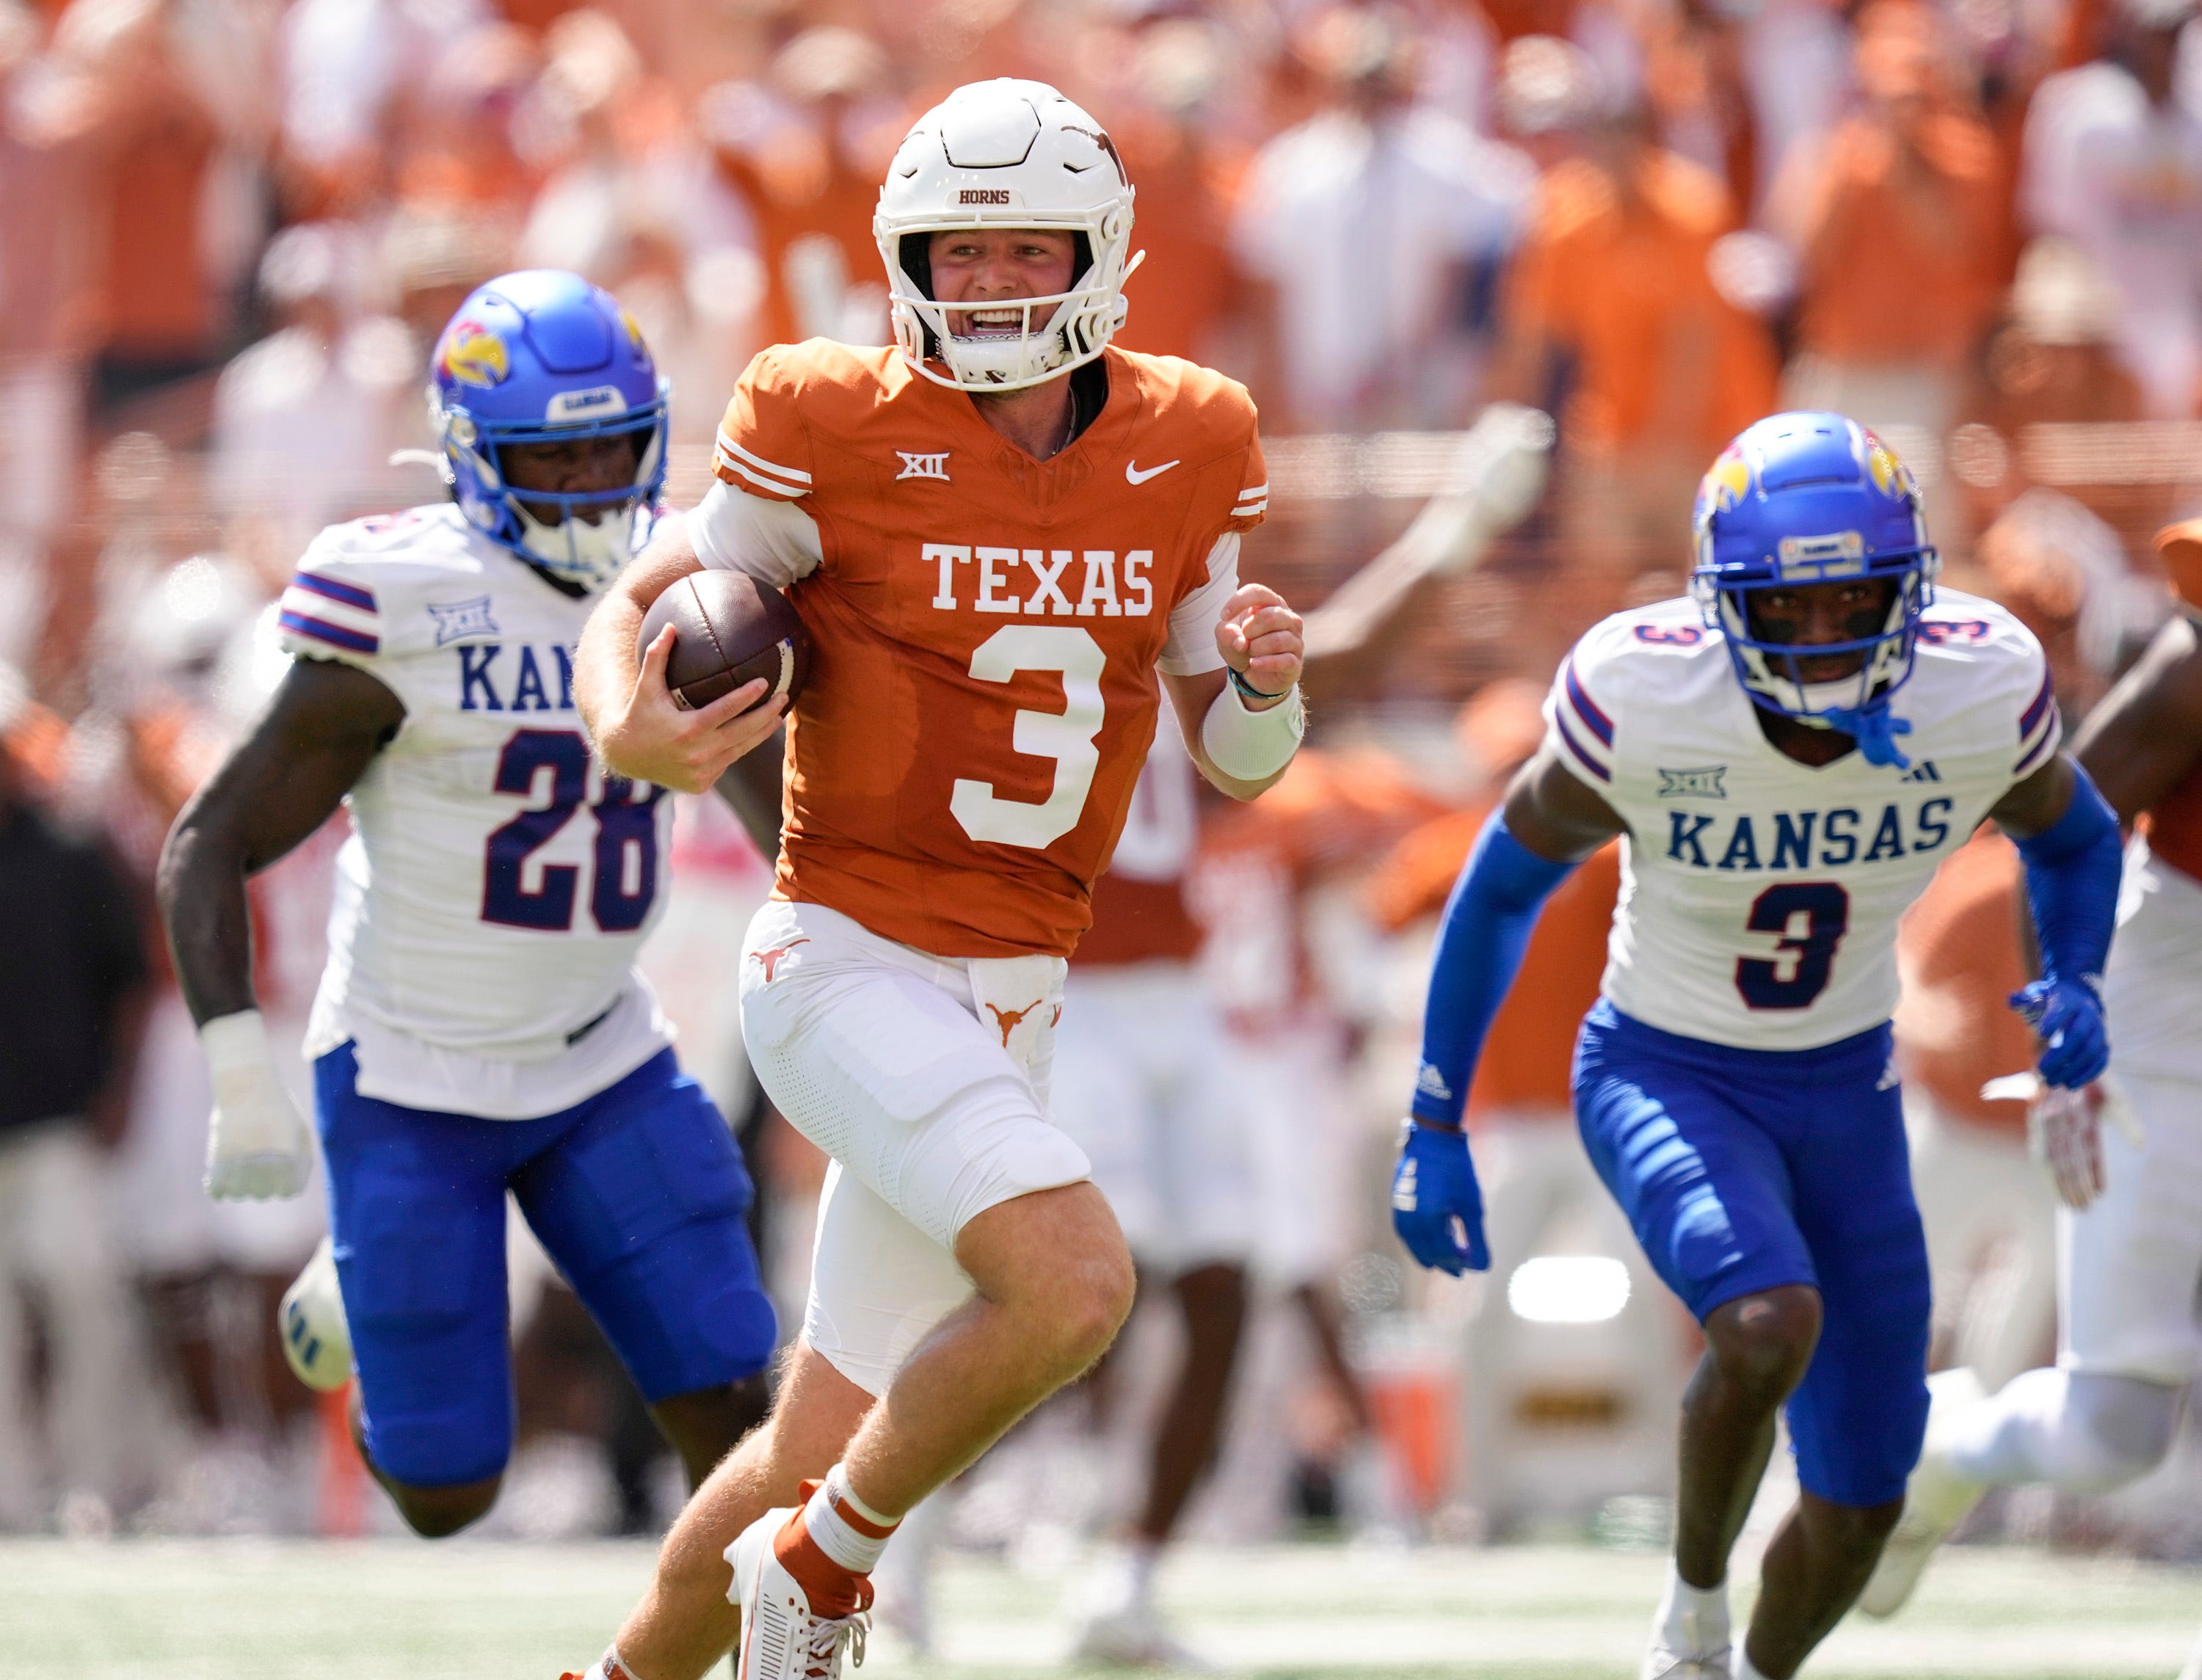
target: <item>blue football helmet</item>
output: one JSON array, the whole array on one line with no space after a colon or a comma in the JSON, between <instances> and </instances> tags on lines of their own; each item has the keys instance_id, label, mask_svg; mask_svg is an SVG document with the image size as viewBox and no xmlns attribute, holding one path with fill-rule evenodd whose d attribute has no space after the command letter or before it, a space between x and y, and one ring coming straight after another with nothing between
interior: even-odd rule
<instances>
[{"instance_id":1,"label":"blue football helmet","mask_svg":"<svg viewBox=\"0 0 2202 1680\"><path fill-rule=\"evenodd\" d=\"M660 376L635 322L609 293L572 273L539 268L505 274L474 290L445 327L433 354L428 397L447 482L465 517L487 537L556 577L593 592L609 581L646 540L667 471L668 383ZM505 446L614 436L635 437L637 462L632 483L605 492L515 493L506 484L502 451ZM555 507L558 519L546 523L534 510Z\"/></svg>"},{"instance_id":2,"label":"blue football helmet","mask_svg":"<svg viewBox=\"0 0 2202 1680\"><path fill-rule=\"evenodd\" d=\"M1692 590L1710 628L1722 632L1738 678L1755 704L1807 723L1856 735L1869 763L1904 765L1892 736L1911 732L1909 723L1890 716L1889 701L1912 674L1922 612L1929 603L1940 559L1928 539L1916 480L1882 441L1852 421L1833 413L1793 412L1770 416L1747 427L1718 457L1701 481L1695 505ZM1755 635L1748 603L1753 591L1861 578L1890 578L1897 584L1887 621L1876 634L1861 640L1806 648ZM1862 655L1858 673L1833 681L1806 682L1799 660L1847 653Z\"/></svg>"}]
</instances>

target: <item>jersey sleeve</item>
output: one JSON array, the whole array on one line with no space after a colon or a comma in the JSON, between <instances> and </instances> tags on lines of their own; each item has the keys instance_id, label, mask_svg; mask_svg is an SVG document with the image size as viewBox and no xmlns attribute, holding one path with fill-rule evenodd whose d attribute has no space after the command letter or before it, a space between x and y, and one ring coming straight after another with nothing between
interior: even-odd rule
<instances>
[{"instance_id":1,"label":"jersey sleeve","mask_svg":"<svg viewBox=\"0 0 2202 1680\"><path fill-rule=\"evenodd\" d=\"M1563 660L1543 706L1546 746L1551 755L1594 789L1603 793L1611 787L1615 757L1615 709L1611 699L1612 677L1605 645L1607 626L1600 625L1586 634Z\"/></svg>"},{"instance_id":2,"label":"jersey sleeve","mask_svg":"<svg viewBox=\"0 0 2202 1680\"><path fill-rule=\"evenodd\" d=\"M1238 585L1239 535L1234 528L1219 535L1207 558L1207 580L1190 592L1170 612L1168 638L1157 665L1165 675L1189 676L1223 669L1225 662L1216 643L1214 628Z\"/></svg>"},{"instance_id":3,"label":"jersey sleeve","mask_svg":"<svg viewBox=\"0 0 2202 1680\"><path fill-rule=\"evenodd\" d=\"M715 483L687 518L686 531L698 559L709 569L741 571L774 588L784 589L817 569L823 558L817 526L798 502L743 492L723 482Z\"/></svg>"},{"instance_id":4,"label":"jersey sleeve","mask_svg":"<svg viewBox=\"0 0 2202 1680\"><path fill-rule=\"evenodd\" d=\"M346 539L348 528L339 527L323 532L308 549L279 600L279 641L285 651L297 657L340 661L373 670L398 650L392 645L397 616L386 569L353 551Z\"/></svg>"},{"instance_id":5,"label":"jersey sleeve","mask_svg":"<svg viewBox=\"0 0 2202 1680\"><path fill-rule=\"evenodd\" d=\"M1248 436L1237 496L1226 525L1227 531L1241 534L1260 524L1265 516L1269 491L1269 476L1258 433Z\"/></svg>"},{"instance_id":6,"label":"jersey sleeve","mask_svg":"<svg viewBox=\"0 0 2202 1680\"><path fill-rule=\"evenodd\" d=\"M2023 677L2017 690L2028 697L2017 720L2017 746L2012 773L2014 783L2039 770L2054 755L2062 740L2061 716L2053 689L2053 681L2044 651L2029 635L2022 668Z\"/></svg>"},{"instance_id":7,"label":"jersey sleeve","mask_svg":"<svg viewBox=\"0 0 2202 1680\"><path fill-rule=\"evenodd\" d=\"M795 384L777 349L759 352L745 372L728 405L717 434L713 470L719 482L772 501L797 501L810 494L814 480L810 438L798 415Z\"/></svg>"}]
</instances>

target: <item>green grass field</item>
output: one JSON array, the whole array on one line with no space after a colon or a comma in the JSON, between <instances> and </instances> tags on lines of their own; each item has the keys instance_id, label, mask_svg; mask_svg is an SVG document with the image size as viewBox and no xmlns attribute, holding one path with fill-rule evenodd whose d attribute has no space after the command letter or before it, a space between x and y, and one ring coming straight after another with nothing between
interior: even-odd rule
<instances>
[{"instance_id":1,"label":"green grass field","mask_svg":"<svg viewBox=\"0 0 2202 1680\"><path fill-rule=\"evenodd\" d=\"M24 1671L92 1680L551 1680L597 1653L648 1570L651 1550L633 1543L542 1547L514 1543L123 1541L104 1544L30 1541L0 1543L0 1648ZM1164 1590L1188 1643L1225 1671L1269 1676L1521 1677L1521 1680L1631 1680L1662 1571L1657 1556L1571 1547L1385 1552L1304 1547L1188 1552L1168 1570ZM1965 1548L1942 1558L1913 1607L1897 1624L1846 1625L1805 1671L1814 1677L1904 1677L1904 1680L2172 1680L2202 1624L2202 1572L2001 1549ZM1066 1636L1057 1611L1063 1586L981 1561L957 1559L943 1573L939 1597L939 1655L921 1665L886 1635L875 1636L866 1674L1001 1677L1059 1672Z\"/></svg>"}]
</instances>

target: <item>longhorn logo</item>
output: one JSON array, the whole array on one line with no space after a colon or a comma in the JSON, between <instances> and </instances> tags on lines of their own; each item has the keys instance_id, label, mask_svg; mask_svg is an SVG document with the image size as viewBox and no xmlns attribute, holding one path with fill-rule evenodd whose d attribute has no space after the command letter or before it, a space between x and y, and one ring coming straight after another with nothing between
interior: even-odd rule
<instances>
[{"instance_id":1,"label":"longhorn logo","mask_svg":"<svg viewBox=\"0 0 2202 1680\"><path fill-rule=\"evenodd\" d=\"M766 982L769 984L774 980L777 962L796 947L811 942L805 937L793 940L785 946L757 951L753 954L763 968Z\"/></svg>"},{"instance_id":2,"label":"longhorn logo","mask_svg":"<svg viewBox=\"0 0 2202 1680\"><path fill-rule=\"evenodd\" d=\"M1043 998L1021 1010L1007 1012L989 1003L986 1006L989 1012L993 1015L1001 1032L1003 1045L1006 1051L1012 1032L1045 1001Z\"/></svg>"}]
</instances>

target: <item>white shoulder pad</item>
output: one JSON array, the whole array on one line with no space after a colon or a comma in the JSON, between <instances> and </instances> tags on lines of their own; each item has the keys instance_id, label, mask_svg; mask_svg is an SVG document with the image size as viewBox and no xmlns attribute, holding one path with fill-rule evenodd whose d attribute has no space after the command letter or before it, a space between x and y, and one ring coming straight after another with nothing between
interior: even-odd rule
<instances>
[{"instance_id":1,"label":"white shoulder pad","mask_svg":"<svg viewBox=\"0 0 2202 1680\"><path fill-rule=\"evenodd\" d=\"M309 545L280 600L279 622L281 646L293 655L368 665L434 645L438 622L424 605L428 592L448 596L451 583L483 575L478 539L455 507L441 504L328 527Z\"/></svg>"},{"instance_id":2,"label":"white shoulder pad","mask_svg":"<svg viewBox=\"0 0 2202 1680\"><path fill-rule=\"evenodd\" d=\"M2047 761L2061 740L2061 720L2046 653L2034 634L2006 609L1991 600L1947 589L1938 589L1935 600L1921 616L1919 668L1961 689L1965 710L1985 711L1987 728L2009 732L2014 781L2030 774Z\"/></svg>"},{"instance_id":3,"label":"white shoulder pad","mask_svg":"<svg viewBox=\"0 0 2202 1680\"><path fill-rule=\"evenodd\" d=\"M1699 658L1719 638L1703 625L1701 611L1693 601L1683 597L1613 615L1587 631L1560 665L1544 705L1548 743L1555 756L1571 770L1601 788L1611 784L1616 719L1641 693L1662 682L1659 665L1680 657Z\"/></svg>"}]
</instances>

